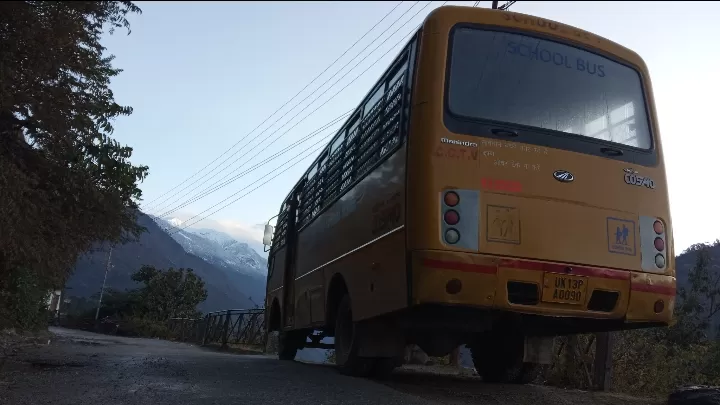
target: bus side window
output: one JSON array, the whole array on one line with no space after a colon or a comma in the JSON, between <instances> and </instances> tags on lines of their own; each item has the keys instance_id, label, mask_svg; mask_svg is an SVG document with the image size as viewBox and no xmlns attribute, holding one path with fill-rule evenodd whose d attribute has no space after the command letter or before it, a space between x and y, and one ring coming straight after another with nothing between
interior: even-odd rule
<instances>
[{"instance_id":1,"label":"bus side window","mask_svg":"<svg viewBox=\"0 0 720 405\"><path fill-rule=\"evenodd\" d=\"M389 87L392 88L406 72L407 70L407 62L401 64L395 72L392 77L389 81Z\"/></svg>"},{"instance_id":2,"label":"bus side window","mask_svg":"<svg viewBox=\"0 0 720 405\"><path fill-rule=\"evenodd\" d=\"M317 165L313 165L312 169L309 171L307 179L309 180L313 178L317 172L318 171L318 167Z\"/></svg>"},{"instance_id":3,"label":"bus side window","mask_svg":"<svg viewBox=\"0 0 720 405\"><path fill-rule=\"evenodd\" d=\"M363 111L363 117L367 117L373 109L383 97L385 93L385 83L382 83L372 95L365 105Z\"/></svg>"},{"instance_id":4,"label":"bus side window","mask_svg":"<svg viewBox=\"0 0 720 405\"><path fill-rule=\"evenodd\" d=\"M347 134L348 144L354 140L358 133L357 129L358 129L360 122L359 115L354 116L354 122L350 125L347 131Z\"/></svg>"},{"instance_id":5,"label":"bus side window","mask_svg":"<svg viewBox=\"0 0 720 405\"><path fill-rule=\"evenodd\" d=\"M332 144L330 148L330 154L331 156L337 152L341 147L345 139L345 131L343 130Z\"/></svg>"},{"instance_id":6,"label":"bus side window","mask_svg":"<svg viewBox=\"0 0 720 405\"><path fill-rule=\"evenodd\" d=\"M327 157L328 155L327 151L324 151L318 161L317 167L319 172L322 173L325 167L324 166L327 161Z\"/></svg>"}]
</instances>

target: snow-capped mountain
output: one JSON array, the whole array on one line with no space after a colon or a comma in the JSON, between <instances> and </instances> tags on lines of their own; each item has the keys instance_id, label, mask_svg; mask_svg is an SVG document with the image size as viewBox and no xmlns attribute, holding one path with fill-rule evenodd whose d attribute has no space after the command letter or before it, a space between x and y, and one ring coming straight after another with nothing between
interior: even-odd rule
<instances>
[{"instance_id":1,"label":"snow-capped mountain","mask_svg":"<svg viewBox=\"0 0 720 405\"><path fill-rule=\"evenodd\" d=\"M178 227L182 225L182 221L176 218L165 220L157 217L151 216L154 221L176 241L183 247L185 251L199 257L212 264L231 271L235 271L252 276L265 278L267 271L267 261L246 243L241 242L222 232L210 229L204 229L186 228L178 231Z\"/></svg>"}]
</instances>

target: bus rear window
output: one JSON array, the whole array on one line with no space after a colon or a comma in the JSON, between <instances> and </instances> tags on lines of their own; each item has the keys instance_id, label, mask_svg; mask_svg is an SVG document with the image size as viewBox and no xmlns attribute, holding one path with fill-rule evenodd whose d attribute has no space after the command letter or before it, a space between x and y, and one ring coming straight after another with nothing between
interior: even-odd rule
<instances>
[{"instance_id":1,"label":"bus rear window","mask_svg":"<svg viewBox=\"0 0 720 405\"><path fill-rule=\"evenodd\" d=\"M449 76L448 107L454 115L565 132L638 148L648 149L652 146L640 77L634 69L596 54L556 42L518 34L469 28L458 28L453 33Z\"/></svg>"}]
</instances>

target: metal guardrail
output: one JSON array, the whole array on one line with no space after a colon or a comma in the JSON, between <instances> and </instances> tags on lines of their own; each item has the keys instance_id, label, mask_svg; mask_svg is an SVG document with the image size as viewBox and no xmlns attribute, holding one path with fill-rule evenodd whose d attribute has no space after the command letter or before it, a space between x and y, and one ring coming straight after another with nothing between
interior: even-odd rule
<instances>
[{"instance_id":1,"label":"metal guardrail","mask_svg":"<svg viewBox=\"0 0 720 405\"><path fill-rule=\"evenodd\" d=\"M194 343L205 346L219 343L223 349L232 345L251 346L264 348L266 339L265 326L265 311L263 307L255 309L234 309L209 313L201 318L171 318L168 322L168 327L172 336L177 340Z\"/></svg>"}]
</instances>

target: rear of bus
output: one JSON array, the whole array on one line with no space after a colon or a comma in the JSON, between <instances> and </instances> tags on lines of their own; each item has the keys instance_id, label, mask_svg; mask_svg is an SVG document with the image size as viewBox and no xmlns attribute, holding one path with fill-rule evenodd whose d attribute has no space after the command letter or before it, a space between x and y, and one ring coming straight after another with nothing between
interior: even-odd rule
<instances>
[{"instance_id":1,"label":"rear of bus","mask_svg":"<svg viewBox=\"0 0 720 405\"><path fill-rule=\"evenodd\" d=\"M624 47L590 33L555 22L521 14L477 8L443 7L430 14L422 29L412 106L408 161L408 194L409 304L414 308L492 309L497 323L505 316L517 318L529 333L561 334L666 325L671 321L675 294L674 257L665 168L648 70L640 57Z\"/></svg>"}]
</instances>

